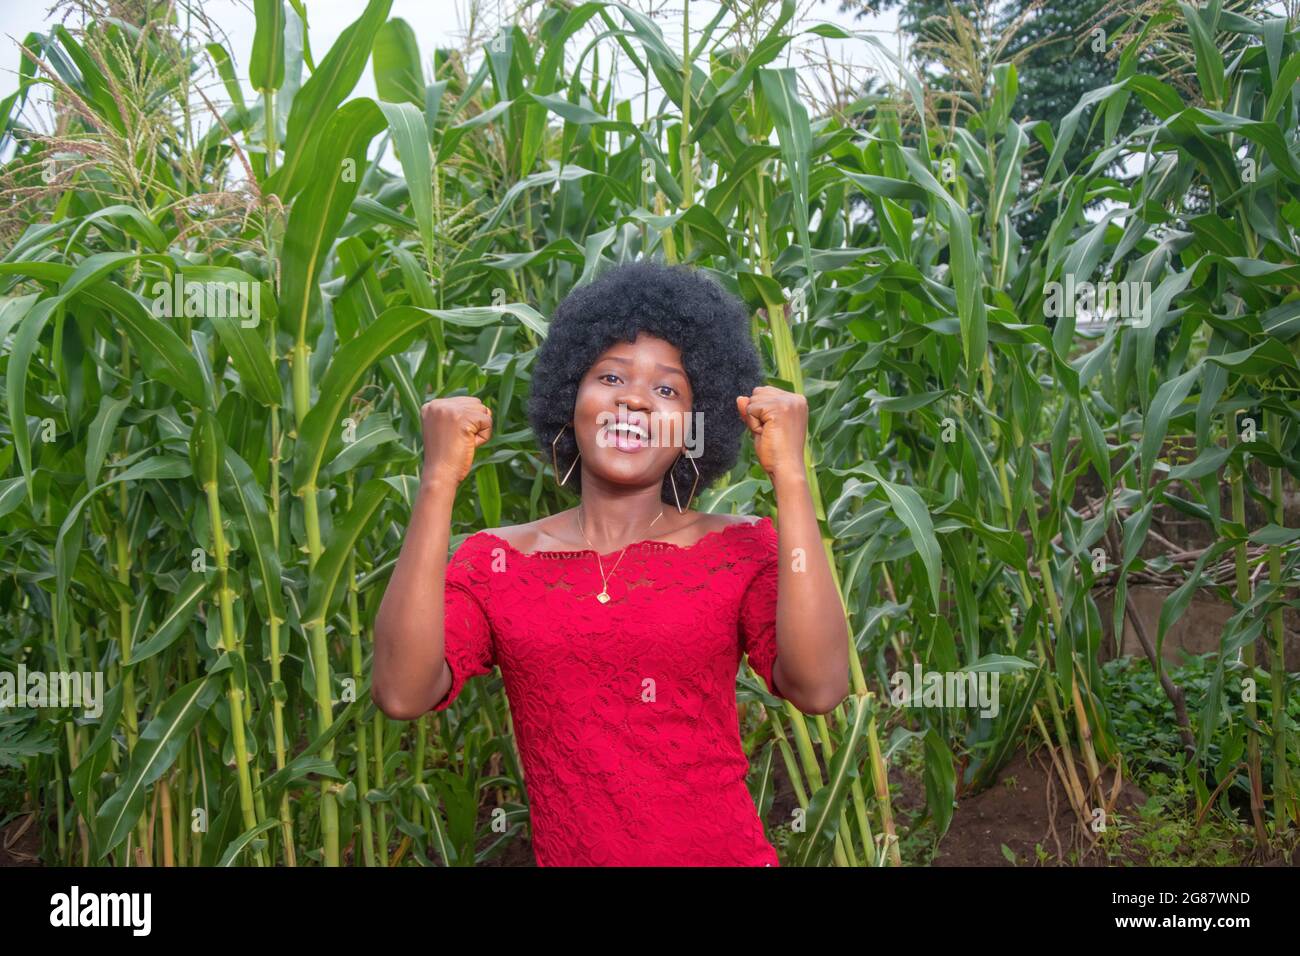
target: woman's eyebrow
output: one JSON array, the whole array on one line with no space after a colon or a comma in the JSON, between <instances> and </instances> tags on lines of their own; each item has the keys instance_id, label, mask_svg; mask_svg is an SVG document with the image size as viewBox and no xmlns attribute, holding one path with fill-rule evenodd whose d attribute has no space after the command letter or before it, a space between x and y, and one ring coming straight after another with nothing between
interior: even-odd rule
<instances>
[{"instance_id":1,"label":"woman's eyebrow","mask_svg":"<svg viewBox=\"0 0 1300 956\"><path fill-rule=\"evenodd\" d=\"M685 373L680 368L673 366L669 366L662 363L656 363L657 368L663 371L685 377ZM617 362L625 365L630 364L632 360L624 357L612 356L606 358L605 361Z\"/></svg>"}]
</instances>

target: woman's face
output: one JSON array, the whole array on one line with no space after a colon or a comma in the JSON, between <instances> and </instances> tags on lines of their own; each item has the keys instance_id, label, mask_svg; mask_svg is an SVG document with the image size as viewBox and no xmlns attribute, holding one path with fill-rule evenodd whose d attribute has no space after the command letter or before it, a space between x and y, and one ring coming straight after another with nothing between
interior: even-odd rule
<instances>
[{"instance_id":1,"label":"woman's face","mask_svg":"<svg viewBox=\"0 0 1300 956\"><path fill-rule=\"evenodd\" d=\"M634 343L618 342L601 354L580 381L574 411L574 429L582 460L588 472L614 484L631 485L659 484L683 449L694 397L677 347L664 340L641 332ZM702 439L696 428L694 442Z\"/></svg>"}]
</instances>

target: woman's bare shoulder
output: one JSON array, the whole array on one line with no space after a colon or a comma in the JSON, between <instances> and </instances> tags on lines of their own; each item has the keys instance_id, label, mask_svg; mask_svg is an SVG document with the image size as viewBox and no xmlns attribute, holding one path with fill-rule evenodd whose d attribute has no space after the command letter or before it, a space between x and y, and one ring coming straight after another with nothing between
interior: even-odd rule
<instances>
[{"instance_id":1,"label":"woman's bare shoulder","mask_svg":"<svg viewBox=\"0 0 1300 956\"><path fill-rule=\"evenodd\" d=\"M763 516L753 515L720 514L709 515L716 523L716 529L720 530L729 526L737 524L756 524L763 520Z\"/></svg>"},{"instance_id":2,"label":"woman's bare shoulder","mask_svg":"<svg viewBox=\"0 0 1300 956\"><path fill-rule=\"evenodd\" d=\"M556 540L550 529L554 527L559 515L550 515L525 523L494 528L482 529L487 533L500 538L521 552L529 552L548 549Z\"/></svg>"},{"instance_id":3,"label":"woman's bare shoulder","mask_svg":"<svg viewBox=\"0 0 1300 956\"><path fill-rule=\"evenodd\" d=\"M559 524L573 520L565 512L520 524L484 529L484 532L504 540L514 548L524 553L568 548L578 546L558 533ZM697 537L739 524L754 525L763 520L762 516L719 513L702 513L698 520Z\"/></svg>"},{"instance_id":4,"label":"woman's bare shoulder","mask_svg":"<svg viewBox=\"0 0 1300 956\"><path fill-rule=\"evenodd\" d=\"M523 551L530 550L529 545L535 537L535 532L530 526L534 523L529 524L497 527L482 529L484 533L504 540L515 548Z\"/></svg>"}]
</instances>

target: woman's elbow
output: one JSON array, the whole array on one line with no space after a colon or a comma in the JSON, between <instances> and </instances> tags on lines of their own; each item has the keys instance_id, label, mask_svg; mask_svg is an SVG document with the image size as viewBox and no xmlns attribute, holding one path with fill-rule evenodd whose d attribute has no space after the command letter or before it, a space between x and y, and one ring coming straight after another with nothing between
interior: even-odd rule
<instances>
[{"instance_id":1,"label":"woman's elbow","mask_svg":"<svg viewBox=\"0 0 1300 956\"><path fill-rule=\"evenodd\" d=\"M810 702L811 706L803 712L810 714L827 714L833 711L850 693L850 686L847 674L828 688L823 688L811 697Z\"/></svg>"},{"instance_id":2,"label":"woman's elbow","mask_svg":"<svg viewBox=\"0 0 1300 956\"><path fill-rule=\"evenodd\" d=\"M799 707L799 710L806 715L823 715L831 713L843 698L841 697L826 697L816 699L805 706Z\"/></svg>"},{"instance_id":3,"label":"woman's elbow","mask_svg":"<svg viewBox=\"0 0 1300 956\"><path fill-rule=\"evenodd\" d=\"M394 720L409 721L418 719L425 711L395 697L388 685L376 676L372 680L370 691L371 698L378 710L387 717Z\"/></svg>"},{"instance_id":4,"label":"woman's elbow","mask_svg":"<svg viewBox=\"0 0 1300 956\"><path fill-rule=\"evenodd\" d=\"M419 708L414 708L403 705L387 703L376 697L372 690L372 697L375 701L378 710L390 719L409 722L417 719L423 715L424 711Z\"/></svg>"}]
</instances>

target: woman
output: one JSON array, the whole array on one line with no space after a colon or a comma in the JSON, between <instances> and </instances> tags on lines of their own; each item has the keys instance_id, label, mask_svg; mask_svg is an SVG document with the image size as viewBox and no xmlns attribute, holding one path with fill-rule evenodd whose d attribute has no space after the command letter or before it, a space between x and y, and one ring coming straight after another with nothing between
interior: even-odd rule
<instances>
[{"instance_id":1,"label":"woman","mask_svg":"<svg viewBox=\"0 0 1300 956\"><path fill-rule=\"evenodd\" d=\"M579 506L532 522L472 533L447 561L453 500L478 448L492 437L491 411L474 397L439 398L423 406L424 466L410 528L376 618L372 695L385 715L406 720L451 706L468 679L501 667L528 791L535 857L539 865L779 865L745 785L748 764L739 737L734 681L742 650L773 693L807 713L827 713L848 693L847 624L822 544L805 472L806 400L763 384L744 306L703 273L640 260L612 269L561 302L534 365L528 415L538 441L552 459L556 481L580 494ZM693 497L734 466L746 427L752 433L759 462L771 478L781 521L692 511Z\"/></svg>"}]
</instances>

